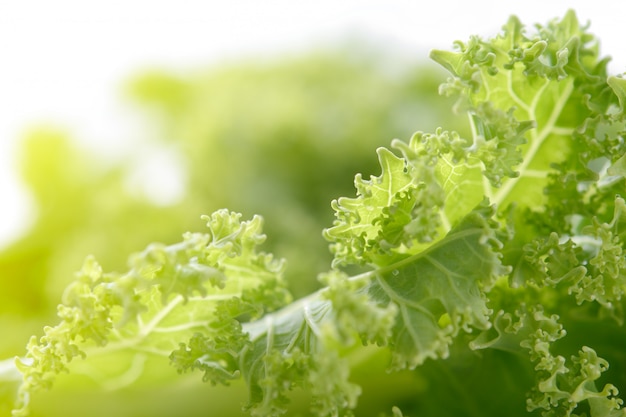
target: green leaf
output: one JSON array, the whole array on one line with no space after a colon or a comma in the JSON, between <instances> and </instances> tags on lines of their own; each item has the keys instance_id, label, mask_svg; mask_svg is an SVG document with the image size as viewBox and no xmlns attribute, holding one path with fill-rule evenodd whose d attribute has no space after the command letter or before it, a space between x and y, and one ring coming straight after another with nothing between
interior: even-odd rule
<instances>
[{"instance_id":1,"label":"green leaf","mask_svg":"<svg viewBox=\"0 0 626 417\"><path fill-rule=\"evenodd\" d=\"M623 110L624 87L620 78L607 78L606 59L599 56L597 40L570 13L530 32L514 16L494 39L471 38L467 43L457 42L457 52L434 51L432 57L452 74L441 92L457 96L457 109L467 113L470 134L466 137L455 131L416 132L408 143L397 140L377 151L381 174L367 180L357 174L355 197L334 200L335 224L324 231L335 257L330 271L319 276L323 288L293 302L282 281L284 263L257 249L264 239L259 216L242 223L239 215L222 210L207 218L208 234L187 234L179 245L154 245L132 258L127 273L105 273L91 257L68 289L58 310L60 324L45 328L45 336L31 339L27 355L14 363L23 377L17 414L25 413L29 394L50 386L60 372L92 374L105 388L140 379L148 361L167 358L180 373L199 370L204 381L225 385L242 378L250 392L246 410L253 416L278 416L292 413L290 399L303 393L313 416L352 416L367 387L358 383L354 367L385 369L412 377L412 393L396 403L421 414L501 415L504 403L518 416L524 409L547 416L626 416L617 388L624 387L623 311L626 289L624 171L626 120Z\"/></svg>"},{"instance_id":2,"label":"green leaf","mask_svg":"<svg viewBox=\"0 0 626 417\"><path fill-rule=\"evenodd\" d=\"M483 124L501 126L506 130L494 137L485 139L505 142L491 147L503 153L491 157L500 164L500 173L491 174L496 186L502 181L500 189L485 191L493 203L505 206L513 202L535 208L546 202L542 192L553 164L561 162L569 156L570 135L593 114L585 104L592 100L606 106L603 100L610 98L606 93L606 59L599 58L595 38L579 25L574 13L569 11L561 21L554 20L545 26L537 26L536 34L528 35L517 18L512 17L498 37L487 40L474 37L467 43L457 42L458 52L432 51L431 57L450 71L453 77L440 88L443 94L457 96L459 100L458 108L468 112L474 128L474 142L483 135ZM492 110L485 112L485 106Z\"/></svg>"},{"instance_id":3,"label":"green leaf","mask_svg":"<svg viewBox=\"0 0 626 417\"><path fill-rule=\"evenodd\" d=\"M608 86L610 86L618 98L621 110L622 114L625 110L626 98L626 79L619 77L612 76L607 79Z\"/></svg>"},{"instance_id":4,"label":"green leaf","mask_svg":"<svg viewBox=\"0 0 626 417\"><path fill-rule=\"evenodd\" d=\"M103 273L102 269L91 256L63 295L63 303L58 306L59 324L44 328L45 335L39 338L33 336L29 342L26 355L16 359L16 367L23 375L15 415L27 415L29 398L41 389L49 389L60 373L84 374L98 384L109 389L136 382L142 378L154 378L155 372L142 368L146 360L159 359L166 365L169 354L182 342L198 332L207 331L217 336L211 342L215 349L232 350L245 342L236 318L241 315L259 315L289 301L282 279L284 263L256 250L265 237L261 234L261 220L258 216L249 221L240 221L240 215L221 210L206 218L209 233L186 233L182 242L169 246L154 244L130 259L130 269L124 273ZM257 292L267 285L273 287L273 297L259 299ZM202 338L194 337L194 347L202 345Z\"/></svg>"},{"instance_id":5,"label":"green leaf","mask_svg":"<svg viewBox=\"0 0 626 417\"><path fill-rule=\"evenodd\" d=\"M450 344L459 333L489 328L489 311L485 294L499 277L509 271L501 264L496 251L501 245L495 234L491 208L482 204L436 244L425 251L363 274L351 277L336 271L321 277L328 286L317 292L259 320L243 324L243 332L249 336L249 343L240 344L237 352L226 352L215 348L216 341L196 336L174 353L173 361L183 368L200 368L214 383L223 380L221 375L213 376L216 368L229 378L241 374L248 384L250 391L249 409L253 415L279 415L286 412L287 392L297 387L309 389L312 395L312 410L319 416L347 412L354 407L360 390L349 379L348 354L362 344L375 344L388 347L392 353L391 369L415 368L429 358L435 359L448 357ZM230 343L236 349L237 343Z\"/></svg>"}]
</instances>

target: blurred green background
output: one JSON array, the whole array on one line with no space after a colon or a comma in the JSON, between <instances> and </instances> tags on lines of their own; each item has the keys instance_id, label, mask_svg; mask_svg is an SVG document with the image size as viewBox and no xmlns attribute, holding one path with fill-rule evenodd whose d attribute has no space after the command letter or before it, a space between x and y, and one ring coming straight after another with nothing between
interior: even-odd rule
<instances>
[{"instance_id":1,"label":"blurred green background","mask_svg":"<svg viewBox=\"0 0 626 417\"><path fill-rule=\"evenodd\" d=\"M438 85L446 76L434 64L397 58L390 53L352 44L348 47L261 61L243 61L217 67L189 71L183 75L165 70L147 71L129 79L125 93L145 122L145 132L134 154L113 162L85 148L64 128L35 128L20 142L19 159L20 174L36 205L32 228L0 252L0 360L22 354L30 335L41 335L43 325L55 323L56 306L63 291L86 256L93 253L106 270L124 270L127 257L155 241L173 243L186 231L204 231L200 215L225 207L249 217L256 213L265 217L266 250L287 259L289 286L296 297L317 289L316 274L329 269L331 256L320 232L333 223L330 201L342 195L352 196L354 174L379 175L375 148L388 145L393 138L408 140L415 130L432 131L438 126L463 131L464 121L451 113L452 102L438 95ZM238 415L240 402L246 399L241 389L228 390L204 386L199 375L178 378L173 386L156 386L119 392L94 392L91 387L59 381L52 394L44 394L34 403L36 416L102 415L131 416L205 415L209 404L215 415ZM140 160L153 151L164 152L178 162L181 192L174 201L157 201L129 184ZM155 177L156 187L175 173L166 165Z\"/></svg>"}]
</instances>

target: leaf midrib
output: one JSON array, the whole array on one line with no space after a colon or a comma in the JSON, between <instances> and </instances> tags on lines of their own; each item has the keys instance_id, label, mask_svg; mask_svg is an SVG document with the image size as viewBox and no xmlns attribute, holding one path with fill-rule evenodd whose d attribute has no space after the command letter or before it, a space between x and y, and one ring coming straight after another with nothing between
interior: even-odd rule
<instances>
[{"instance_id":1,"label":"leaf midrib","mask_svg":"<svg viewBox=\"0 0 626 417\"><path fill-rule=\"evenodd\" d=\"M507 181L492 195L491 202L498 207L505 201L517 184L520 178L524 177L528 167L532 162L550 134L557 128L556 123L573 91L574 91L574 82L571 78L567 83L553 108L547 121L531 140L530 146L526 152L522 162L518 167L519 177ZM539 100L533 100L533 104L529 112L529 117L532 121L537 119L535 111ZM539 94L541 94L546 90L542 89ZM537 131L538 126L533 132Z\"/></svg>"}]
</instances>

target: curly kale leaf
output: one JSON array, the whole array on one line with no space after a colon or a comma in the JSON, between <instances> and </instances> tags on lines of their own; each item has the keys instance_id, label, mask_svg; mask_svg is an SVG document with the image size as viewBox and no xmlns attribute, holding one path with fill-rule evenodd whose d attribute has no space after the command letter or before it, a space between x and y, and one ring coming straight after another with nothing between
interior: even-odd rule
<instances>
[{"instance_id":1,"label":"curly kale leaf","mask_svg":"<svg viewBox=\"0 0 626 417\"><path fill-rule=\"evenodd\" d=\"M124 273L105 273L93 258L88 258L75 280L67 289L58 308L59 324L44 328L45 336L30 338L25 357L16 358L15 364L23 378L14 415L27 415L29 398L39 390L51 387L59 374L68 372L90 376L100 385L109 389L137 382L147 370L142 367L150 358L168 357L181 341L200 331L215 335L215 343L233 345L242 342L241 327L235 319L241 315L256 317L288 302L289 298L282 279L284 263L258 251L257 247L263 240L260 217L241 222L240 215L222 210L206 218L209 233L186 233L182 242L170 246L153 244L144 251L130 258L130 269ZM263 291L269 285L273 291ZM155 376L151 369L148 378ZM238 299L234 306L232 299Z\"/></svg>"},{"instance_id":2,"label":"curly kale leaf","mask_svg":"<svg viewBox=\"0 0 626 417\"><path fill-rule=\"evenodd\" d=\"M256 249L262 241L259 217L242 223L238 215L221 210L208 218L209 234L186 234L183 243L171 246L154 245L133 259L127 274L105 274L91 258L69 288L59 309L60 324L45 329L45 337L31 339L27 355L15 362L23 377L17 414L24 414L29 394L50 386L59 372L87 372L79 364L99 355L130 359L147 355L166 356L179 372L201 371L205 381L222 385L243 378L250 394L246 408L253 416L276 416L288 414L293 391L306 391L313 416L352 415L364 389L352 376L358 362L383 351L388 370L430 376L429 372L487 360L480 383L455 380L453 373L427 378L422 394L432 385L446 394L446 402L415 394L405 401L415 410L443 414L458 407L469 414L481 414L482 406L471 399L489 398L492 390L526 392L526 404L506 404L514 409L539 410L545 416L626 416L618 391L626 380L610 370L610 363L624 363L623 296L626 291L624 240L626 155L624 106L626 81L606 74L607 59L599 56L596 38L570 13L529 33L515 16L497 37L485 40L475 36L452 52L434 51L431 56L452 74L440 91L458 98L456 109L467 113L471 134L467 138L454 131L417 132L408 143L394 139L390 149L378 148L381 175L355 179L356 196L334 200L335 222L323 232L335 257L330 271L320 276L323 289L293 302L282 284L283 263ZM531 377L499 387L501 377L516 381L517 371ZM449 402L451 388L460 395ZM483 383L491 384L480 398ZM497 371L488 366L499 359Z\"/></svg>"}]
</instances>

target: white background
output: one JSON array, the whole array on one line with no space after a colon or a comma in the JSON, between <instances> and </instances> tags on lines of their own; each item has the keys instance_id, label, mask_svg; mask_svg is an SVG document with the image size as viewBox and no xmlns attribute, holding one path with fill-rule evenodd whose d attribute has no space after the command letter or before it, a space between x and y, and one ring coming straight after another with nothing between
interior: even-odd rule
<instances>
[{"instance_id":1,"label":"white background","mask_svg":"<svg viewBox=\"0 0 626 417\"><path fill-rule=\"evenodd\" d=\"M33 214L29 206L28 194L21 189L15 173L15 144L27 127L36 123L50 123L65 128L76 138L87 142L103 153L119 152L131 142L132 132L129 113L120 96L120 85L131 76L147 68L194 69L241 57L299 51L358 34L366 34L378 44L388 42L408 47L425 58L431 48L450 48L454 40L467 40L470 35L494 36L512 13L527 24L544 23L553 18L560 17L571 7L582 22L591 21L591 29L602 41L602 53L614 56L610 68L613 73L626 72L626 26L622 23L626 12L626 2L609 0L577 1L526 0L522 2L466 0L339 1L253 0L204 1L196 0L0 0L0 247L24 230Z\"/></svg>"}]
</instances>

